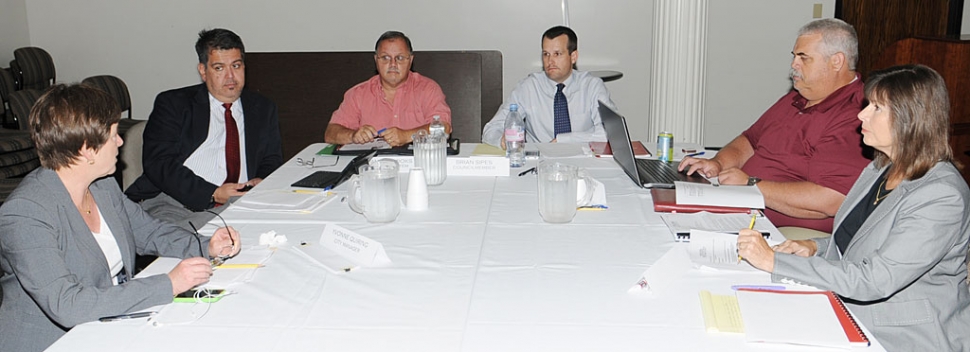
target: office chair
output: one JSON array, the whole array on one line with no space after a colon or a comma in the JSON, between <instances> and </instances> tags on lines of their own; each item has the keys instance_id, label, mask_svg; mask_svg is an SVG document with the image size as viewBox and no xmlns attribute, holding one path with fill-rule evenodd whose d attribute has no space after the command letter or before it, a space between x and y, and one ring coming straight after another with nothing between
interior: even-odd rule
<instances>
[{"instance_id":1,"label":"office chair","mask_svg":"<svg viewBox=\"0 0 970 352\"><path fill-rule=\"evenodd\" d=\"M130 94L127 86L124 81L117 77L109 75L100 75L86 78L81 83L98 88L106 92L117 101L122 112L127 111L127 119L123 119L119 121L118 134L124 136L128 130L140 121L132 119L132 114Z\"/></svg>"},{"instance_id":2,"label":"office chair","mask_svg":"<svg viewBox=\"0 0 970 352\"><path fill-rule=\"evenodd\" d=\"M54 64L52 58L45 50L35 47L23 47L15 50L14 55L17 67L19 65L20 89L34 89L43 90L51 86L56 81L56 74Z\"/></svg>"},{"instance_id":3,"label":"office chair","mask_svg":"<svg viewBox=\"0 0 970 352\"><path fill-rule=\"evenodd\" d=\"M41 90L31 89L22 90L16 91L10 94L10 110L14 120L20 130L27 131L28 129L28 119L31 108L43 93Z\"/></svg>"},{"instance_id":4,"label":"office chair","mask_svg":"<svg viewBox=\"0 0 970 352\"><path fill-rule=\"evenodd\" d=\"M143 134L147 121L137 120L131 120L137 122L123 135L124 143L120 151L118 170L121 172L121 185L123 190L132 184L143 172L142 156L143 148Z\"/></svg>"},{"instance_id":5,"label":"office chair","mask_svg":"<svg viewBox=\"0 0 970 352\"><path fill-rule=\"evenodd\" d=\"M12 120L9 110L9 95L16 90L16 83L12 74L7 68L0 68L0 124L5 126L8 124L8 120Z\"/></svg>"}]
</instances>

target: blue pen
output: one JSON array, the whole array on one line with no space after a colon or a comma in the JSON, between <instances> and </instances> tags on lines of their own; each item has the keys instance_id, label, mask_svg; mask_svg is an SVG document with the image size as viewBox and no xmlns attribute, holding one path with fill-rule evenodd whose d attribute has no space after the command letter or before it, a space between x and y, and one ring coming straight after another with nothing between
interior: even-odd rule
<instances>
[{"instance_id":1,"label":"blue pen","mask_svg":"<svg viewBox=\"0 0 970 352\"><path fill-rule=\"evenodd\" d=\"M387 128L383 128L379 130L378 129L377 134L378 136L385 131L386 131Z\"/></svg>"},{"instance_id":2,"label":"blue pen","mask_svg":"<svg viewBox=\"0 0 970 352\"><path fill-rule=\"evenodd\" d=\"M698 152L685 155L685 157L692 157L704 155L706 153L703 151L699 152Z\"/></svg>"},{"instance_id":3,"label":"blue pen","mask_svg":"<svg viewBox=\"0 0 970 352\"><path fill-rule=\"evenodd\" d=\"M730 287L733 290L745 289L756 290L774 290L778 291L785 290L785 286L775 285L734 285Z\"/></svg>"}]
</instances>

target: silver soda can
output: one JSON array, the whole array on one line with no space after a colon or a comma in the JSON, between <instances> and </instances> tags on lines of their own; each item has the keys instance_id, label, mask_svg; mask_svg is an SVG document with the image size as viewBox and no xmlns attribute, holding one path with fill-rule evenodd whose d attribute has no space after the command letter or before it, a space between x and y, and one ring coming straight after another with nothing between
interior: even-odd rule
<instances>
[{"instance_id":1,"label":"silver soda can","mask_svg":"<svg viewBox=\"0 0 970 352\"><path fill-rule=\"evenodd\" d=\"M674 149L673 134L667 131L663 131L658 135L657 142L657 152L658 160L665 161L669 162L673 160L674 153Z\"/></svg>"}]
</instances>

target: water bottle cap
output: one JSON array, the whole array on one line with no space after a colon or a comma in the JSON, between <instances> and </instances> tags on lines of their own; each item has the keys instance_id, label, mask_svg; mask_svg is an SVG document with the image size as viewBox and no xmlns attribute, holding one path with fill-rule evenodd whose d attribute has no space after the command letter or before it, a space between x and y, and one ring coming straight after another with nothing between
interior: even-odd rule
<instances>
[{"instance_id":1,"label":"water bottle cap","mask_svg":"<svg viewBox=\"0 0 970 352\"><path fill-rule=\"evenodd\" d=\"M434 115L433 118L433 120L437 121L440 120L440 116L438 115Z\"/></svg>"},{"instance_id":2,"label":"water bottle cap","mask_svg":"<svg viewBox=\"0 0 970 352\"><path fill-rule=\"evenodd\" d=\"M510 107L510 111L517 111L518 107L518 105L514 103L512 104L510 104L509 109Z\"/></svg>"}]
</instances>

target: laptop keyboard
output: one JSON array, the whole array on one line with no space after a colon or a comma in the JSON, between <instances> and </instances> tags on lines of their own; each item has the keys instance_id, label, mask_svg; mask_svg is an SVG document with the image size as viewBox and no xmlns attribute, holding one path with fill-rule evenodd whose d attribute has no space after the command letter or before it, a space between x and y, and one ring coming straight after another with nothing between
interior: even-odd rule
<instances>
[{"instance_id":1,"label":"laptop keyboard","mask_svg":"<svg viewBox=\"0 0 970 352\"><path fill-rule=\"evenodd\" d=\"M638 171L641 173L641 178L645 180L650 180L655 183L663 183L672 184L676 181L680 181L684 180L684 175L678 172L674 165L663 162L657 162L656 160L640 159L635 159Z\"/></svg>"}]
</instances>

